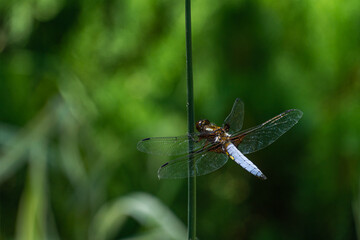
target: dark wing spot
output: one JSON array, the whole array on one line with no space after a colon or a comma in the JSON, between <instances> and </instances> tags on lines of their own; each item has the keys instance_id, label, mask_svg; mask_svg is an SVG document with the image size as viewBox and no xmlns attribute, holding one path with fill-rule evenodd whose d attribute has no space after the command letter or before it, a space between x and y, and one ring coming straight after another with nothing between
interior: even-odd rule
<instances>
[{"instance_id":1,"label":"dark wing spot","mask_svg":"<svg viewBox=\"0 0 360 240\"><path fill-rule=\"evenodd\" d=\"M146 138L141 141L144 141L151 140L149 139L151 138Z\"/></svg>"},{"instance_id":2,"label":"dark wing spot","mask_svg":"<svg viewBox=\"0 0 360 240\"><path fill-rule=\"evenodd\" d=\"M286 110L283 114L287 114L286 113L294 111L296 109L288 109L290 110Z\"/></svg>"},{"instance_id":3,"label":"dark wing spot","mask_svg":"<svg viewBox=\"0 0 360 240\"><path fill-rule=\"evenodd\" d=\"M168 162L164 164L161 166L161 168L166 166L167 164L168 166Z\"/></svg>"}]
</instances>

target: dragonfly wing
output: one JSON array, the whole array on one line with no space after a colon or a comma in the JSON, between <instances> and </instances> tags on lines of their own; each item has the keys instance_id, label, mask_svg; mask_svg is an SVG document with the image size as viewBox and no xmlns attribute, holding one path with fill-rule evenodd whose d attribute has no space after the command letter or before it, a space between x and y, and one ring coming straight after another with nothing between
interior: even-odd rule
<instances>
[{"instance_id":1,"label":"dragonfly wing","mask_svg":"<svg viewBox=\"0 0 360 240\"><path fill-rule=\"evenodd\" d=\"M203 151L192 155L192 160L195 164L195 168L190 172L190 177L204 175L212 172L220 168L226 163L228 158L226 154L207 151L205 152ZM167 163L160 167L158 171L158 178L185 178L189 177L189 156L184 156Z\"/></svg>"},{"instance_id":2,"label":"dragonfly wing","mask_svg":"<svg viewBox=\"0 0 360 240\"><path fill-rule=\"evenodd\" d=\"M229 128L230 127L229 133L231 134L235 132L237 132L241 130L243 124L244 114L244 105L242 101L238 98L235 101L232 109L231 112L225 120L224 123L223 127L225 127L227 124Z\"/></svg>"},{"instance_id":3,"label":"dragonfly wing","mask_svg":"<svg viewBox=\"0 0 360 240\"><path fill-rule=\"evenodd\" d=\"M199 150L203 148L206 142L205 139L200 140L197 134L193 134L189 139L189 135L180 136L176 137L159 137L147 138L142 140L138 142L137 147L139 151L151 154L158 155L167 155L167 156L189 154L189 146L190 138L193 142L193 151Z\"/></svg>"},{"instance_id":4,"label":"dragonfly wing","mask_svg":"<svg viewBox=\"0 0 360 240\"><path fill-rule=\"evenodd\" d=\"M300 110L295 109L291 109L282 113L267 121L262 124L250 129L241 132L236 136L233 137L231 141L234 143L243 154L248 154L257 151L266 147L278 139L282 135L295 125L299 120L303 114Z\"/></svg>"}]
</instances>

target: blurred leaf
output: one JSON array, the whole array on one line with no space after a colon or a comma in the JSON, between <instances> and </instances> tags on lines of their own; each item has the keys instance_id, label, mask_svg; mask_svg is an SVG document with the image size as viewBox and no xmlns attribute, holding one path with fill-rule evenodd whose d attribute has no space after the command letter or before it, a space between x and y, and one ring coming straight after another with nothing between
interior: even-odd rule
<instances>
[{"instance_id":1,"label":"blurred leaf","mask_svg":"<svg viewBox=\"0 0 360 240\"><path fill-rule=\"evenodd\" d=\"M147 233L141 236L137 236L129 239L185 239L186 235L186 230L182 223L177 219L167 207L162 204L159 200L152 196L144 193L136 193L131 195L120 198L111 203L108 203L99 210L94 219L90 233L90 237L95 240L106 239L111 239L116 231L121 228L126 218L131 217L135 219L147 229ZM156 236L160 238L151 238Z\"/></svg>"},{"instance_id":2,"label":"blurred leaf","mask_svg":"<svg viewBox=\"0 0 360 240\"><path fill-rule=\"evenodd\" d=\"M7 146L3 152L0 159L0 183L10 176L23 164L26 159L25 155L28 151L32 149L34 143L39 139L41 139L48 134L54 123L53 116L47 113L45 108L32 122L30 122L26 128L15 135L14 133L15 136L8 139L10 141L5 143L5 146ZM7 135L10 133L6 129L1 135Z\"/></svg>"},{"instance_id":3,"label":"blurred leaf","mask_svg":"<svg viewBox=\"0 0 360 240\"><path fill-rule=\"evenodd\" d=\"M47 232L47 213L46 190L47 189L46 182L46 145L44 145L44 139L37 139L30 151L30 156L28 178L27 184L20 202L18 216L16 240L27 240L48 239Z\"/></svg>"},{"instance_id":4,"label":"blurred leaf","mask_svg":"<svg viewBox=\"0 0 360 240\"><path fill-rule=\"evenodd\" d=\"M31 8L31 2L27 1L20 1L18 4L14 4L11 9L9 25L10 25L10 39L15 42L20 42L26 40L30 34L32 30L32 26L33 22Z\"/></svg>"},{"instance_id":5,"label":"blurred leaf","mask_svg":"<svg viewBox=\"0 0 360 240\"><path fill-rule=\"evenodd\" d=\"M69 111L65 105L61 105L58 109L59 119L63 119L62 120L59 125L59 130L62 134L59 136L60 140L59 145L59 150L61 158L60 163L65 173L70 180L74 186L83 187L87 184L87 175L81 159L81 154L79 150L79 139L78 141L79 133L79 123Z\"/></svg>"}]
</instances>

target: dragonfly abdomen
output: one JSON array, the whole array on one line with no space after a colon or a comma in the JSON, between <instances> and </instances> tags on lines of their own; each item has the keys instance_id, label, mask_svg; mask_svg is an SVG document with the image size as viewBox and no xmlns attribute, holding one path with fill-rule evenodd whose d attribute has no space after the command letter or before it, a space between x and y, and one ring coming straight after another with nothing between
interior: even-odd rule
<instances>
[{"instance_id":1,"label":"dragonfly abdomen","mask_svg":"<svg viewBox=\"0 0 360 240\"><path fill-rule=\"evenodd\" d=\"M262 179L267 179L265 175L259 170L255 164L254 164L247 158L237 149L233 143L230 142L226 144L226 150L231 159L232 159L242 167L249 172L254 175Z\"/></svg>"}]
</instances>

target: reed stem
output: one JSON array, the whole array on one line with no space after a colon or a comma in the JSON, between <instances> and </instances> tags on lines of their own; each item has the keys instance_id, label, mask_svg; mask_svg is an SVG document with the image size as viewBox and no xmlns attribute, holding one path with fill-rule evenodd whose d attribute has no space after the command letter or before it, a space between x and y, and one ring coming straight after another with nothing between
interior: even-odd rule
<instances>
[{"instance_id":1,"label":"reed stem","mask_svg":"<svg viewBox=\"0 0 360 240\"><path fill-rule=\"evenodd\" d=\"M185 18L186 40L186 59L187 81L187 101L188 133L190 134L194 133L194 115L193 92L193 79L192 56L192 51L191 28L191 0L185 0ZM191 157L189 157L189 163L188 194L188 240L196 240L196 174L192 177L190 177L192 172L196 173L195 172L195 166L193 161ZM193 143L190 139L189 150L191 153L193 148Z\"/></svg>"}]
</instances>

